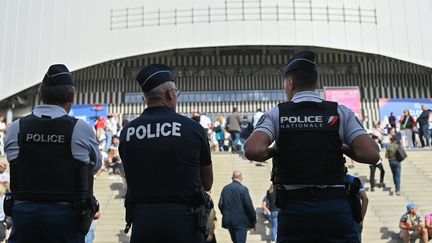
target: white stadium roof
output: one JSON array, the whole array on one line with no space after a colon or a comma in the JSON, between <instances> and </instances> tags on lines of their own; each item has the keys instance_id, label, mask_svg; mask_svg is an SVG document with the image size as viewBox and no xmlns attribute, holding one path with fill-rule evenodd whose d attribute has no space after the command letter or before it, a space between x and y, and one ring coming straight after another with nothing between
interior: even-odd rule
<instances>
[{"instance_id":1,"label":"white stadium roof","mask_svg":"<svg viewBox=\"0 0 432 243\"><path fill-rule=\"evenodd\" d=\"M432 33L430 25L432 21L432 1L424 0L329 0L323 1L295 0L291 1L277 0L138 0L46 0L42 1L26 0L4 0L0 4L0 101L40 82L49 65L55 63L65 63L72 71L110 60L149 53L174 49L204 47L250 45L316 46L382 55L426 66L432 68Z\"/></svg>"}]
</instances>

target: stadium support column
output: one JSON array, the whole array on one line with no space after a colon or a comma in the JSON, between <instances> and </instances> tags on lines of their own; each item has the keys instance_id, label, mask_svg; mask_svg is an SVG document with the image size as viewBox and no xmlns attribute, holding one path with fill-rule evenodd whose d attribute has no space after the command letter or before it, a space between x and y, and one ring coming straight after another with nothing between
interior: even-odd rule
<instances>
[{"instance_id":1,"label":"stadium support column","mask_svg":"<svg viewBox=\"0 0 432 243\"><path fill-rule=\"evenodd\" d=\"M6 124L8 125L12 123L13 121L13 114L12 107L10 107L7 109L6 116Z\"/></svg>"}]
</instances>

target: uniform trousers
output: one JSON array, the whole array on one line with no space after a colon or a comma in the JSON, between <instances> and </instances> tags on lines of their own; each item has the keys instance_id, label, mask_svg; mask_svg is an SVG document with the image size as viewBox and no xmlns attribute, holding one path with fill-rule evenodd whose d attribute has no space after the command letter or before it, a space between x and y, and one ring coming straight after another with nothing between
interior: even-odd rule
<instances>
[{"instance_id":1,"label":"uniform trousers","mask_svg":"<svg viewBox=\"0 0 432 243\"><path fill-rule=\"evenodd\" d=\"M197 226L197 220L195 215L193 215L192 208L186 204L170 203L154 203L150 204L144 203L139 203L134 206L133 213L133 219L131 239L130 243L168 243L166 242L175 243L201 243L205 242L204 236L200 229Z\"/></svg>"},{"instance_id":2,"label":"uniform trousers","mask_svg":"<svg viewBox=\"0 0 432 243\"><path fill-rule=\"evenodd\" d=\"M360 242L358 224L353 220L351 208L347 199L343 198L315 198L313 199L289 200L284 208L280 210L278 217L278 228L277 243L298 242L330 242L335 243L344 242L356 243Z\"/></svg>"},{"instance_id":3,"label":"uniform trousers","mask_svg":"<svg viewBox=\"0 0 432 243\"><path fill-rule=\"evenodd\" d=\"M12 231L8 241L10 243L36 243L40 242L61 243L84 243L85 237L79 230L81 219L79 215L79 211L71 206L57 203L30 203L25 202L14 205L12 211Z\"/></svg>"}]
</instances>

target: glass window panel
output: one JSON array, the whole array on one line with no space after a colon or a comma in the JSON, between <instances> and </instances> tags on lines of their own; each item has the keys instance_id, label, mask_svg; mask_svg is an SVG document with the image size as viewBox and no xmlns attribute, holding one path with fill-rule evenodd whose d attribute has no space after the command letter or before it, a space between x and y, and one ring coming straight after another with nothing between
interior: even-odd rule
<instances>
[{"instance_id":1,"label":"glass window panel","mask_svg":"<svg viewBox=\"0 0 432 243\"><path fill-rule=\"evenodd\" d=\"M246 92L242 92L241 95L237 96L237 97L242 100L239 101L248 101L249 99L247 98L249 98L247 93Z\"/></svg>"}]
</instances>

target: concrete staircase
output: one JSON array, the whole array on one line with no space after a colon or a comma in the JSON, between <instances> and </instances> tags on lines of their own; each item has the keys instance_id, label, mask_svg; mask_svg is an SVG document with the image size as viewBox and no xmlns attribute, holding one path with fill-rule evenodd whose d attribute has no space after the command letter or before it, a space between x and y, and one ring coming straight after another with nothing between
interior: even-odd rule
<instances>
[{"instance_id":1,"label":"concrete staircase","mask_svg":"<svg viewBox=\"0 0 432 243\"><path fill-rule=\"evenodd\" d=\"M121 242L129 242L130 236L123 233L125 226L124 216L125 216L124 202L123 198L125 191L123 180L120 176L110 176L107 172L102 172L102 174L98 176L94 183L94 191L100 204L100 209L102 213L100 219L94 221L95 227L95 238L94 242L104 243Z\"/></svg>"},{"instance_id":2,"label":"concrete staircase","mask_svg":"<svg viewBox=\"0 0 432 243\"><path fill-rule=\"evenodd\" d=\"M407 203L414 202L418 207L422 218L427 213L432 212L432 160L432 151L408 151L408 159L402 163L401 190L402 196L395 196L392 175L386 159L383 164L386 171L385 179L386 189L375 188L374 192L369 192L369 169L367 165L356 163L354 168L350 169L350 173L360 177L365 184L370 201L368 211L365 219L362 237L364 242L399 242L395 234L399 232L398 225L400 217L404 212ZM221 190L226 184L230 183L233 170L238 170L242 171L244 178L243 184L248 187L254 205L257 210L258 220L256 230L249 230L247 243L270 242L270 232L269 223L260 216L262 199L270 184L271 163L258 166L243 159L236 154L226 153L213 153L214 183L212 190L212 197L217 205ZM102 214L101 218L96 221L96 243L129 242L130 232L127 236L123 233L124 225L124 212L122 196L125 192L120 177L111 177L106 174L101 174L95 182L95 192L101 204ZM231 242L228 231L220 227L221 217L219 210L215 206L219 222L216 231L217 242L224 243ZM375 178L379 178L377 173Z\"/></svg>"}]
</instances>

